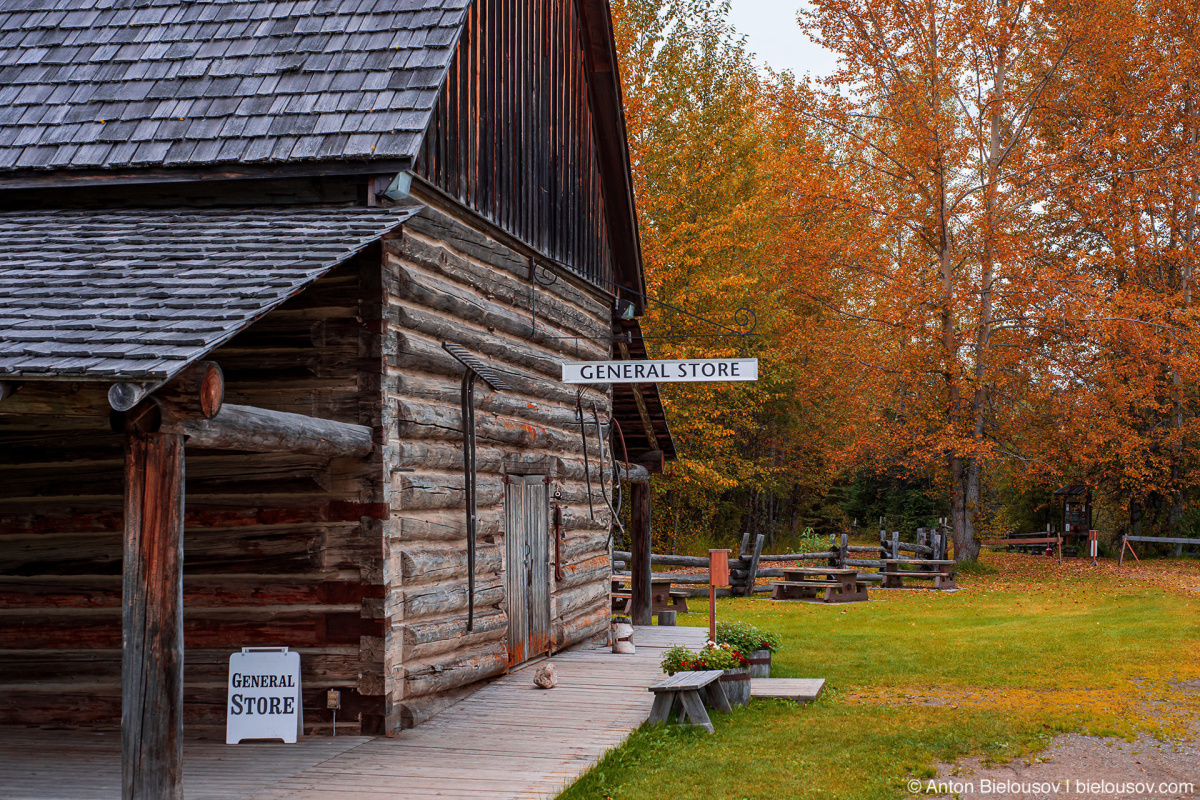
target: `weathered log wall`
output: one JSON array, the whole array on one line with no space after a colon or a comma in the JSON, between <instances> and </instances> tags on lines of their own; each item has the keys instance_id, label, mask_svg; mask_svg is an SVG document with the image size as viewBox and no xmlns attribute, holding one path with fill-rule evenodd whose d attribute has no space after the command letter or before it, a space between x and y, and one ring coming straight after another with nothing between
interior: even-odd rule
<instances>
[{"instance_id":1,"label":"weathered log wall","mask_svg":"<svg viewBox=\"0 0 1200 800\"><path fill-rule=\"evenodd\" d=\"M508 668L503 496L505 471L551 475L551 504L563 508L562 578L551 585L551 648L558 649L607 629L609 617L608 532L611 520L600 491L599 447L591 412L594 403L602 422L609 416L610 396L590 389L583 394L591 476L591 508L584 466L584 445L575 411L576 390L559 382L561 361L611 357L611 308L602 294L565 275L548 286L531 283L529 259L439 211L429 209L406 224L400 237L384 243L384 412L385 460L392 477L384 492L392 517L385 525L386 638L385 663L389 730L416 725L459 697L463 687ZM473 631L467 632L466 528L463 485L460 386L463 367L441 347L443 342L459 343L500 373L513 390L495 393L480 384L476 391L478 531Z\"/></svg>"},{"instance_id":2,"label":"weathered log wall","mask_svg":"<svg viewBox=\"0 0 1200 800\"><path fill-rule=\"evenodd\" d=\"M382 464L378 453L365 459L333 459L316 455L236 453L188 448L186 454L185 565L185 725L223 725L228 655L241 646L288 645L302 653L306 727L330 730L323 692L329 687L342 690L339 733L381 732L384 722L382 519ZM0 408L0 722L118 725L120 717L122 518L122 442L105 417L5 416ZM225 370L227 402L378 426L380 378L378 279L381 251L378 247L322 279L209 357Z\"/></svg>"}]
</instances>

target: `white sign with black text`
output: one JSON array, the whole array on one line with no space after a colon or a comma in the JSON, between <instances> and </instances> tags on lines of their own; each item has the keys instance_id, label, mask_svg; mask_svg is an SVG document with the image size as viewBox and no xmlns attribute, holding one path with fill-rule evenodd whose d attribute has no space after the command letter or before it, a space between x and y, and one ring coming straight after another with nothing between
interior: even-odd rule
<instances>
[{"instance_id":1,"label":"white sign with black text","mask_svg":"<svg viewBox=\"0 0 1200 800\"><path fill-rule=\"evenodd\" d=\"M236 744L245 739L281 739L286 743L295 743L303 730L303 716L299 654L286 648L264 648L248 647L230 656L227 710L227 744Z\"/></svg>"},{"instance_id":2,"label":"white sign with black text","mask_svg":"<svg viewBox=\"0 0 1200 800\"><path fill-rule=\"evenodd\" d=\"M566 362L562 364L562 379L563 383L586 384L745 381L758 380L758 360L754 358L725 358L714 359L611 361Z\"/></svg>"}]
</instances>

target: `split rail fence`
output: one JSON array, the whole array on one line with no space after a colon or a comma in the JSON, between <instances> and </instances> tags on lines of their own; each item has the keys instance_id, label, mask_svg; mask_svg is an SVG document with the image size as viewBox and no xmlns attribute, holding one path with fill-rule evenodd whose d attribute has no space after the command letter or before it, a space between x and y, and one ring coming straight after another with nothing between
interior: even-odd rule
<instances>
[{"instance_id":1,"label":"split rail fence","mask_svg":"<svg viewBox=\"0 0 1200 800\"><path fill-rule=\"evenodd\" d=\"M917 531L916 542L901 542L899 533L880 531L880 545L861 546L848 544L848 534L842 534L839 541L831 535L830 549L817 552L781 554L763 554L765 535L758 534L751 547L751 533L744 534L738 557L730 559L730 587L717 587L716 596L750 596L753 592L766 593L772 590L771 584L757 585L758 578L786 578L787 568L759 566L765 562L810 562L836 568L859 568L858 581L882 583L889 563L896 562L919 571L937 572L937 565L932 563L946 558L950 538L947 529L922 528ZM691 596L707 596L709 557L651 553L651 564L656 567L694 567L696 572L652 572L652 580L671 580L675 592ZM629 577L630 551L613 552L613 578ZM873 568L878 572L862 572Z\"/></svg>"},{"instance_id":2,"label":"split rail fence","mask_svg":"<svg viewBox=\"0 0 1200 800\"><path fill-rule=\"evenodd\" d=\"M1123 565L1124 556L1127 550L1139 564L1140 560L1130 543L1136 542L1160 545L1173 545L1175 550L1174 554L1177 558L1185 556L1183 548L1189 546L1200 546L1200 539L1177 537L1163 537L1128 535L1123 535L1118 565Z\"/></svg>"}]
</instances>

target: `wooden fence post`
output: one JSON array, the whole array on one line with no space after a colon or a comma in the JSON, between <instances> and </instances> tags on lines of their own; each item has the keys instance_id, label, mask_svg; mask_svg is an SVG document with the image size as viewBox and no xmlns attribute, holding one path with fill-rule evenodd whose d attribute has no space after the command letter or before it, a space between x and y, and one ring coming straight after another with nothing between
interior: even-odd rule
<instances>
[{"instance_id":1,"label":"wooden fence post","mask_svg":"<svg viewBox=\"0 0 1200 800\"><path fill-rule=\"evenodd\" d=\"M762 533L756 536L754 547L747 574L747 580L745 594L746 597L752 597L761 553L764 543L765 537Z\"/></svg>"},{"instance_id":2,"label":"wooden fence post","mask_svg":"<svg viewBox=\"0 0 1200 800\"><path fill-rule=\"evenodd\" d=\"M892 559L900 559L899 542L899 531L893 531L892 536L891 545Z\"/></svg>"},{"instance_id":3,"label":"wooden fence post","mask_svg":"<svg viewBox=\"0 0 1200 800\"><path fill-rule=\"evenodd\" d=\"M749 543L751 534L748 532L744 532L739 552L739 558L744 559L749 556L750 552Z\"/></svg>"},{"instance_id":4,"label":"wooden fence post","mask_svg":"<svg viewBox=\"0 0 1200 800\"><path fill-rule=\"evenodd\" d=\"M841 536L838 558L838 568L846 569L846 563L848 556L848 534L843 533Z\"/></svg>"},{"instance_id":5,"label":"wooden fence post","mask_svg":"<svg viewBox=\"0 0 1200 800\"><path fill-rule=\"evenodd\" d=\"M631 507L630 565L631 585L630 614L633 625L652 625L652 607L651 584L652 577L651 554L651 492L649 482L632 484Z\"/></svg>"},{"instance_id":6,"label":"wooden fence post","mask_svg":"<svg viewBox=\"0 0 1200 800\"><path fill-rule=\"evenodd\" d=\"M184 498L184 437L176 434L126 432L123 587L122 714L122 800L182 800L182 709L183 704L182 545Z\"/></svg>"}]
</instances>

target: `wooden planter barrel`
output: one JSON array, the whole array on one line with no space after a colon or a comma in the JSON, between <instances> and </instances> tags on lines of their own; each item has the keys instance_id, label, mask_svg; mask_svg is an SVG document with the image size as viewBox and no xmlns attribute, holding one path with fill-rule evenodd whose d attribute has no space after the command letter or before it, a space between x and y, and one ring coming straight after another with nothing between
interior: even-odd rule
<instances>
[{"instance_id":1,"label":"wooden planter barrel","mask_svg":"<svg viewBox=\"0 0 1200 800\"><path fill-rule=\"evenodd\" d=\"M725 670L719 681L731 706L740 706L745 705L750 701L751 677L749 668L744 667L735 669Z\"/></svg>"},{"instance_id":2,"label":"wooden planter barrel","mask_svg":"<svg viewBox=\"0 0 1200 800\"><path fill-rule=\"evenodd\" d=\"M771 651L767 649L751 651L746 656L749 662L749 674L751 678L770 678L771 656Z\"/></svg>"}]
</instances>

